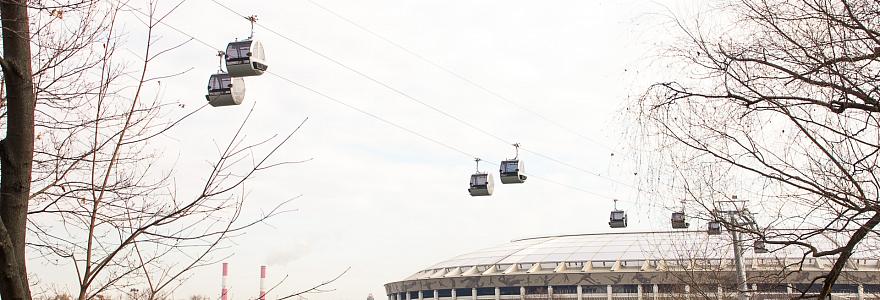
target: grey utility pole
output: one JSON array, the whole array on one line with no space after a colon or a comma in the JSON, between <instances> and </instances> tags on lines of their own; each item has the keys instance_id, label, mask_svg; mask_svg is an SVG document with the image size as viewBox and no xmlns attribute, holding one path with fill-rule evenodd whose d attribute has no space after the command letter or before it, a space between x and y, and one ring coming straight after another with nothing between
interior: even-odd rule
<instances>
[{"instance_id":1,"label":"grey utility pole","mask_svg":"<svg viewBox=\"0 0 880 300\"><path fill-rule=\"evenodd\" d=\"M741 226L756 226L750 213L745 206L745 200L737 200L737 196L733 195L732 200L723 201L719 201L719 204L728 203L733 206L733 210L722 210L716 209L716 213L725 217L727 224L732 225L726 228L730 233L733 245L734 255L737 276L737 283L738 291L737 296L738 300L748 300L750 296L749 290L743 257L743 242L739 228Z\"/></svg>"},{"instance_id":2,"label":"grey utility pole","mask_svg":"<svg viewBox=\"0 0 880 300\"><path fill-rule=\"evenodd\" d=\"M737 277L738 295L738 300L747 300L749 299L747 279L745 270L744 261L742 257L743 253L742 241L739 237L740 234L735 230L730 230L731 237L733 242L734 256L736 268Z\"/></svg>"}]
</instances>

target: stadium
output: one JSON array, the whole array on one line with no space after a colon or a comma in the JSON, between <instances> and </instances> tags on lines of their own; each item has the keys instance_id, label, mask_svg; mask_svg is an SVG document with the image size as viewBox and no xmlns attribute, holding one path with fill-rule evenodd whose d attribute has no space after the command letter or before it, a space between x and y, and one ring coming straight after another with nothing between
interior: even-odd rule
<instances>
[{"instance_id":1,"label":"stadium","mask_svg":"<svg viewBox=\"0 0 880 300\"><path fill-rule=\"evenodd\" d=\"M729 234L709 235L704 231L602 233L537 237L517 240L501 245L457 256L421 270L402 280L385 284L388 300L433 299L437 300L460 299L480 300L485 299L640 299L737 299L736 270L731 239ZM813 279L830 271L834 258L812 258L792 247L757 252L748 241L744 241L743 258L751 299L787 299L818 292L821 284L810 284ZM833 298L848 299L880 299L880 251L871 250L855 252L832 290Z\"/></svg>"}]
</instances>

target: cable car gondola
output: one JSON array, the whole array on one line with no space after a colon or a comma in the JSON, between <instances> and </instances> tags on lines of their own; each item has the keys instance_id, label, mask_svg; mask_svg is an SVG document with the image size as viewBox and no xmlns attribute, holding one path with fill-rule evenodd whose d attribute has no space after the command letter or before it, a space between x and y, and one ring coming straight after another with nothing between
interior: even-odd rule
<instances>
[{"instance_id":1,"label":"cable car gondola","mask_svg":"<svg viewBox=\"0 0 880 300\"><path fill-rule=\"evenodd\" d=\"M681 211L677 212L673 212L671 216L671 224L673 229L685 229L689 228L689 224L690 223L686 222L685 216L685 201L682 201L682 207Z\"/></svg>"},{"instance_id":2,"label":"cable car gondola","mask_svg":"<svg viewBox=\"0 0 880 300\"><path fill-rule=\"evenodd\" d=\"M254 24L257 20L257 16L250 16L246 19L251 22L251 35L246 40L230 42L226 49L225 61L228 72L231 76L236 77L257 76L263 74L268 68L265 52L261 42L253 38L253 28Z\"/></svg>"},{"instance_id":3,"label":"cable car gondola","mask_svg":"<svg viewBox=\"0 0 880 300\"><path fill-rule=\"evenodd\" d=\"M500 179L503 184L522 183L527 179L527 176L522 174L524 171L524 163L518 159L518 149L520 146L519 142L512 145L516 148L516 153L514 158L512 159L502 161L500 165Z\"/></svg>"},{"instance_id":4,"label":"cable car gondola","mask_svg":"<svg viewBox=\"0 0 880 300\"><path fill-rule=\"evenodd\" d=\"M625 211L617 209L616 205L618 201L616 198L614 201L614 210L611 211L610 216L609 223L608 223L611 228L623 228L627 227L627 217Z\"/></svg>"},{"instance_id":5,"label":"cable car gondola","mask_svg":"<svg viewBox=\"0 0 880 300\"><path fill-rule=\"evenodd\" d=\"M210 76L208 84L208 91L206 98L210 105L216 107L221 106L238 105L243 102L245 94L245 88L244 79L230 76L228 73L220 72Z\"/></svg>"},{"instance_id":6,"label":"cable car gondola","mask_svg":"<svg viewBox=\"0 0 880 300\"><path fill-rule=\"evenodd\" d=\"M263 47L260 41L250 38L246 40L231 42L227 45L225 59L227 70L231 76L236 77L256 76L264 73L268 67Z\"/></svg>"},{"instance_id":7,"label":"cable car gondola","mask_svg":"<svg viewBox=\"0 0 880 300\"><path fill-rule=\"evenodd\" d=\"M479 164L480 158L475 159L477 166L476 173L472 174L470 179L470 183L468 191L471 196L491 196L493 192L494 188L494 181L492 175L488 173L484 173L479 171Z\"/></svg>"},{"instance_id":8,"label":"cable car gondola","mask_svg":"<svg viewBox=\"0 0 880 300\"><path fill-rule=\"evenodd\" d=\"M755 253L761 254L764 253L768 253L769 251L766 247L765 242L761 240L755 240L753 248Z\"/></svg>"},{"instance_id":9,"label":"cable car gondola","mask_svg":"<svg viewBox=\"0 0 880 300\"><path fill-rule=\"evenodd\" d=\"M709 221L707 231L708 235L720 235L721 233L721 223L718 221Z\"/></svg>"},{"instance_id":10,"label":"cable car gondola","mask_svg":"<svg viewBox=\"0 0 880 300\"><path fill-rule=\"evenodd\" d=\"M689 223L685 221L685 216L684 212L673 212L671 216L671 220L672 228L675 229L685 229L689 228Z\"/></svg>"}]
</instances>

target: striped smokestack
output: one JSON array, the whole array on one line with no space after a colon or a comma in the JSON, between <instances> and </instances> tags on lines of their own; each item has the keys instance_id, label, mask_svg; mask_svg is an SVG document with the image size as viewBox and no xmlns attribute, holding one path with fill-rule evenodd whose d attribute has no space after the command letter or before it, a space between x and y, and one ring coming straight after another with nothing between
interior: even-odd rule
<instances>
[{"instance_id":1,"label":"striped smokestack","mask_svg":"<svg viewBox=\"0 0 880 300\"><path fill-rule=\"evenodd\" d=\"M265 300L266 292L265 288L266 272L266 266L261 266L260 269L260 293L259 300Z\"/></svg>"},{"instance_id":2,"label":"striped smokestack","mask_svg":"<svg viewBox=\"0 0 880 300\"><path fill-rule=\"evenodd\" d=\"M222 267L222 282L221 299L224 300L228 300L228 289L227 285L228 277L228 263L223 262Z\"/></svg>"}]
</instances>

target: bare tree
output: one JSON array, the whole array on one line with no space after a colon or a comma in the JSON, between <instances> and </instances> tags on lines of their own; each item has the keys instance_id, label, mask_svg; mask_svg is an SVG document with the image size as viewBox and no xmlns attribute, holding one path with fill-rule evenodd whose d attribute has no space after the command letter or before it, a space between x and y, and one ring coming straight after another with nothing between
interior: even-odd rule
<instances>
[{"instance_id":1,"label":"bare tree","mask_svg":"<svg viewBox=\"0 0 880 300\"><path fill-rule=\"evenodd\" d=\"M174 74L152 74L150 65L187 42L156 49L154 33L161 22L179 6L179 2L161 12L155 2L147 2L147 8L134 14L144 25L146 46L137 54L139 65L130 67L120 56L119 13L136 9L127 2L86 0L76 1L2 1L3 27L3 85L6 95L0 102L7 135L0 143L2 194L0 209L0 299L31 300L25 254L74 267L78 285L77 300L101 298L105 293L137 291L143 299L161 298L188 278L190 271L215 262L224 242L239 232L283 212L283 206L291 200L281 201L260 216L247 220L240 218L245 203L244 192L236 194L255 173L294 162L271 159L290 140L303 123L283 135L274 135L250 143L243 138L248 117L244 117L238 130L225 137L204 175L201 188L194 194L179 195L171 170L161 170L161 148L155 141L207 105L192 109L174 118L168 111L185 109L181 104L147 96L162 88L161 80L173 80Z\"/></svg>"},{"instance_id":2,"label":"bare tree","mask_svg":"<svg viewBox=\"0 0 880 300\"><path fill-rule=\"evenodd\" d=\"M662 235L650 243L653 247L651 256L661 258L647 263L644 267L661 272L674 280L658 286L659 292L676 299L737 299L740 294L740 287L738 283L736 265L733 254L733 239L727 235L709 235L691 232L680 232L680 235ZM765 254L757 258L749 251L744 259L744 264L748 271L747 281L750 286L748 293L750 299L771 299L790 298L798 294L788 294L789 283L800 277L801 266L787 257L785 253Z\"/></svg>"},{"instance_id":3,"label":"bare tree","mask_svg":"<svg viewBox=\"0 0 880 300\"><path fill-rule=\"evenodd\" d=\"M868 0L738 0L703 13L699 19L675 18L685 40L671 48L672 67L681 67L680 76L653 85L638 101L637 117L640 125L639 143L655 146L641 154L660 164L649 165L649 183L660 193L683 196L709 220L726 221L718 213L720 203L735 194L750 198L759 226L748 226L728 221L726 227L763 241L775 249L785 248L802 250L805 257L824 257L834 260L830 271L813 279L821 288L818 298L826 297L849 259L864 241L877 238L876 226L880 221L879 188L877 163L880 150L879 114L880 105L880 2ZM829 238L837 243L814 243L820 237Z\"/></svg>"},{"instance_id":4,"label":"bare tree","mask_svg":"<svg viewBox=\"0 0 880 300\"><path fill-rule=\"evenodd\" d=\"M25 243L28 201L30 189L34 138L34 107L35 101L33 79L31 66L30 29L26 0L10 0L0 2L0 17L2 21L3 54L0 58L0 66L3 72L5 94L3 99L5 111L6 135L0 142L0 297L7 300L31 300L27 276L25 254Z\"/></svg>"},{"instance_id":5,"label":"bare tree","mask_svg":"<svg viewBox=\"0 0 880 300\"><path fill-rule=\"evenodd\" d=\"M51 300L72 300L72 298L69 294L63 293L65 294L59 294L55 295L50 298L47 299Z\"/></svg>"}]
</instances>

